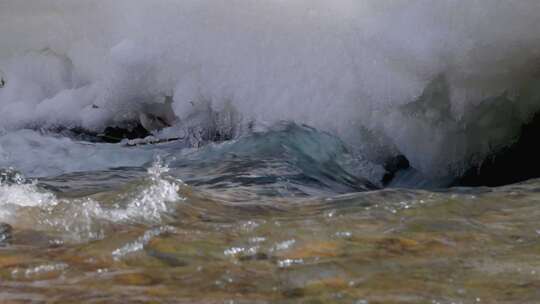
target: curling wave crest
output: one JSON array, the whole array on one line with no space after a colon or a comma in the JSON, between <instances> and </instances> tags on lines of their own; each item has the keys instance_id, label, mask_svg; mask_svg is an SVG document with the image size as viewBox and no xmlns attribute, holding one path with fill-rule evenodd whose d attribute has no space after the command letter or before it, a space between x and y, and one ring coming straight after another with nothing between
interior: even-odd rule
<instances>
[{"instance_id":1,"label":"curling wave crest","mask_svg":"<svg viewBox=\"0 0 540 304\"><path fill-rule=\"evenodd\" d=\"M426 177L434 179L458 175L495 150L513 143L519 135L519 128L539 110L538 74L540 47L536 26L540 23L540 2L533 0L524 0L514 4L507 1L437 1L419 0L406 2L339 0L335 1L305 0L255 2L246 0L222 1L116 1L90 0L75 4L64 0L12 1L0 4L0 37L10 46L0 52L0 68L7 84L0 90L0 127L10 132L21 129L76 130L98 133L109 127L127 127L140 123L147 131L160 133L167 138L189 138L193 147L211 141L235 138L263 126L271 126L282 120L309 125L337 136L364 157L381 165L380 158L402 154ZM14 23L13 19L41 11L26 24ZM501 118L502 111L512 114ZM9 24L20 25L13 30Z\"/></svg>"}]
</instances>

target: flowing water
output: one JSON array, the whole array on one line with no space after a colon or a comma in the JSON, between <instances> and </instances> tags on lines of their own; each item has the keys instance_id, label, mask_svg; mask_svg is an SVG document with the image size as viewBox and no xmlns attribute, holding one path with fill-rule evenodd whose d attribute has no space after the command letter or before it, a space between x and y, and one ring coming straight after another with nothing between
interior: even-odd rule
<instances>
[{"instance_id":1,"label":"flowing water","mask_svg":"<svg viewBox=\"0 0 540 304\"><path fill-rule=\"evenodd\" d=\"M0 303L442 303L540 303L540 179L540 164L535 146L539 123L540 2L536 0L507 1L277 0L260 1L244 0L115 0L0 0Z\"/></svg>"},{"instance_id":2,"label":"flowing water","mask_svg":"<svg viewBox=\"0 0 540 304\"><path fill-rule=\"evenodd\" d=\"M14 226L10 244L0 248L0 299L12 303L71 302L105 303L148 302L182 303L536 303L540 298L540 194L540 180L497 188L457 188L438 191L403 189L370 190L370 183L355 177L335 139L306 127L286 125L276 130L221 144L212 144L200 149L178 149L178 142L132 148L111 144L69 143L84 148L91 156L107 150L111 156L123 149L140 157L142 164L110 169L97 169L27 180L15 170L2 170L0 220ZM33 172L42 172L51 163L45 158L33 164ZM59 139L42 137L45 143Z\"/></svg>"}]
</instances>

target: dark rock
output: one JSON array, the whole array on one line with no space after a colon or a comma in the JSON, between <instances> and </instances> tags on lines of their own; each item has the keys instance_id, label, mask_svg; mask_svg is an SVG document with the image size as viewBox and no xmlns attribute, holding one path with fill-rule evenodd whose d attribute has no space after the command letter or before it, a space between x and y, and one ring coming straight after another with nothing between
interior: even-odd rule
<instances>
[{"instance_id":1,"label":"dark rock","mask_svg":"<svg viewBox=\"0 0 540 304\"><path fill-rule=\"evenodd\" d=\"M125 139L131 139L144 138L151 135L141 124L137 124L133 126L125 128L117 127L107 127L102 133L97 135L101 139L106 142L111 143L117 143Z\"/></svg>"},{"instance_id":2,"label":"dark rock","mask_svg":"<svg viewBox=\"0 0 540 304\"><path fill-rule=\"evenodd\" d=\"M9 168L7 169L0 169L0 185L5 184L9 185L16 184L22 184L26 182L26 181L22 174L14 169Z\"/></svg>"},{"instance_id":3,"label":"dark rock","mask_svg":"<svg viewBox=\"0 0 540 304\"><path fill-rule=\"evenodd\" d=\"M239 260L244 262L247 261L259 261L268 260L269 258L269 256L268 255L264 253L259 252L251 255L240 256L239 259Z\"/></svg>"},{"instance_id":4,"label":"dark rock","mask_svg":"<svg viewBox=\"0 0 540 304\"><path fill-rule=\"evenodd\" d=\"M289 289L285 289L282 293L284 297L289 298L299 298L304 296L305 294L305 293L304 289L300 288L291 288Z\"/></svg>"},{"instance_id":5,"label":"dark rock","mask_svg":"<svg viewBox=\"0 0 540 304\"><path fill-rule=\"evenodd\" d=\"M147 250L148 255L153 257L168 265L172 267L184 267L188 265L189 264L185 261L180 259L176 256L173 254L162 252L155 250Z\"/></svg>"},{"instance_id":6,"label":"dark rock","mask_svg":"<svg viewBox=\"0 0 540 304\"><path fill-rule=\"evenodd\" d=\"M521 128L520 136L514 144L502 148L489 155L479 164L472 167L466 171L453 182L452 186L488 186L492 187L510 184L527 180L533 178L540 177L540 145L538 145L538 134L540 134L540 113L538 111L528 123L524 124Z\"/></svg>"},{"instance_id":7,"label":"dark rock","mask_svg":"<svg viewBox=\"0 0 540 304\"><path fill-rule=\"evenodd\" d=\"M396 173L401 170L405 170L410 168L410 164L408 160L405 156L400 154L400 155L395 156L390 158L385 161L384 165L384 169L385 169L387 173L383 176L382 183L385 186L389 184L395 176Z\"/></svg>"},{"instance_id":8,"label":"dark rock","mask_svg":"<svg viewBox=\"0 0 540 304\"><path fill-rule=\"evenodd\" d=\"M7 244L11 241L12 237L12 228L9 224L1 223L0 224L0 246L3 246Z\"/></svg>"},{"instance_id":9,"label":"dark rock","mask_svg":"<svg viewBox=\"0 0 540 304\"><path fill-rule=\"evenodd\" d=\"M50 128L46 130L39 130L48 133L57 134L77 140L82 141L102 143L102 142L111 143L118 143L125 139L141 139L151 135L140 123L132 122L121 126L110 126L108 127L100 133L81 128L66 128L60 127L54 128Z\"/></svg>"}]
</instances>

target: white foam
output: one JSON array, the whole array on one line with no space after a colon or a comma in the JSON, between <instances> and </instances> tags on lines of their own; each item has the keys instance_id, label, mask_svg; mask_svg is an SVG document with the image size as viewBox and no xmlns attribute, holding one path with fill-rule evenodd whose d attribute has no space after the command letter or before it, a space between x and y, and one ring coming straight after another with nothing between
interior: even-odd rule
<instances>
[{"instance_id":1,"label":"white foam","mask_svg":"<svg viewBox=\"0 0 540 304\"><path fill-rule=\"evenodd\" d=\"M135 192L134 195L128 196L128 201L125 206L118 209L113 209L108 213L107 218L115 222L124 221L140 221L148 223L161 223L164 216L175 210L175 204L185 199L179 195L180 186L184 183L178 180L167 180L161 176L168 171L167 167L162 165L160 161L156 161L153 166L148 169L150 180L150 185L147 185L140 190Z\"/></svg>"},{"instance_id":2,"label":"white foam","mask_svg":"<svg viewBox=\"0 0 540 304\"><path fill-rule=\"evenodd\" d=\"M169 226L162 226L157 228L151 229L145 232L142 236L138 238L134 241L123 246L113 251L112 255L115 260L119 260L127 255L143 250L146 245L154 238L162 234L167 233L172 233L176 232L176 228Z\"/></svg>"},{"instance_id":3,"label":"white foam","mask_svg":"<svg viewBox=\"0 0 540 304\"><path fill-rule=\"evenodd\" d=\"M183 121L198 109L197 103L210 101L216 111L231 103L244 118L273 123L279 120L293 120L338 133L349 142L357 142L359 125L382 129L411 158L412 164L427 172L431 166L444 167L454 160L452 155L438 160L437 156L450 143L444 140L453 129L421 127L402 128L410 122L398 116L388 115L386 109L414 100L434 76L445 73L448 77L452 112L459 117L467 105L476 103L488 96L496 96L505 91L519 92L523 83L535 77L540 51L537 26L540 22L540 4L537 0L507 1L435 1L326 0L254 1L249 0L119 1L86 0L75 3L67 0L3 1L0 5L0 36L9 47L0 58L8 83L0 92L0 126L10 129L36 123L42 126L66 125L97 129L109 124L135 118L147 103L157 102L164 95L174 95L174 111ZM49 47L56 52L21 52L27 48L38 49ZM29 22L20 23L21 17L38 12ZM7 60L7 53L20 56ZM419 139L418 129L426 130Z\"/></svg>"},{"instance_id":4,"label":"white foam","mask_svg":"<svg viewBox=\"0 0 540 304\"><path fill-rule=\"evenodd\" d=\"M6 222L13 225L18 229L33 229L57 233L66 240L78 242L99 239L103 238L108 232L108 227L112 224L131 224L158 225L163 223L168 219L165 217L172 215L176 209L178 203L185 199L179 193L182 182L177 180L169 180L162 176L168 170L157 161L149 170L149 179L135 189L129 188L127 192L123 192L113 197L113 201L99 201L93 198L71 199L59 199L52 193L38 187L35 183L19 184L0 184L0 222Z\"/></svg>"},{"instance_id":5,"label":"white foam","mask_svg":"<svg viewBox=\"0 0 540 304\"><path fill-rule=\"evenodd\" d=\"M22 208L44 208L53 207L58 204L58 200L54 194L38 188L34 182L28 182L16 172L17 176L13 182L3 182L0 179L0 222L5 222L15 224L16 220L15 213Z\"/></svg>"},{"instance_id":6,"label":"white foam","mask_svg":"<svg viewBox=\"0 0 540 304\"><path fill-rule=\"evenodd\" d=\"M32 183L28 184L24 184L4 185L0 184L0 206L6 208L10 206L29 207L52 205L57 203L55 196L51 193L40 190L35 184Z\"/></svg>"}]
</instances>

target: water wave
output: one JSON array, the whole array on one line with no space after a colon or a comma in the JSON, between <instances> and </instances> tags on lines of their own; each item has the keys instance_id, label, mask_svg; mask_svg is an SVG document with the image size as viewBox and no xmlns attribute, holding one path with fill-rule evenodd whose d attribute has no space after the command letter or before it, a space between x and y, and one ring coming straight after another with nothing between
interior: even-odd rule
<instances>
[{"instance_id":1,"label":"water wave","mask_svg":"<svg viewBox=\"0 0 540 304\"><path fill-rule=\"evenodd\" d=\"M461 172L493 151L514 141L520 125L527 122L538 109L537 73L540 47L537 33L533 29L540 20L538 1L528 0L514 4L506 1L468 2L415 0L406 4L393 1L308 1L304 0L255 2L243 0L227 1L137 1L117 1L113 3L97 0L72 5L62 0L2 3L0 33L9 46L0 57L0 62L6 84L0 91L0 127L10 131L26 128L66 129L79 128L93 132L101 132L110 126L124 126L138 121L149 129L171 126L169 137L191 137L194 146L204 141L231 139L259 125L272 125L282 120L309 125L336 135L366 158L402 154L426 177L435 179ZM14 17L41 11L25 24L16 23ZM499 114L508 110L514 113L506 118Z\"/></svg>"},{"instance_id":2,"label":"water wave","mask_svg":"<svg viewBox=\"0 0 540 304\"><path fill-rule=\"evenodd\" d=\"M74 198L65 198L43 188L34 181L27 181L23 179L18 179L14 182L0 182L0 221L9 223L19 230L31 230L44 231L54 235L59 235L65 241L85 241L103 238L117 224L140 224L149 226L167 221L167 216L174 218L174 212L178 203L184 200L180 192L180 187L184 184L180 181L162 176L168 169L157 162L148 169L148 176L123 186L119 192L102 193L98 196L85 196ZM2 171L2 176L9 174L13 176L21 176L14 171Z\"/></svg>"}]
</instances>

